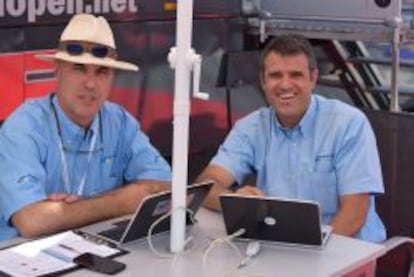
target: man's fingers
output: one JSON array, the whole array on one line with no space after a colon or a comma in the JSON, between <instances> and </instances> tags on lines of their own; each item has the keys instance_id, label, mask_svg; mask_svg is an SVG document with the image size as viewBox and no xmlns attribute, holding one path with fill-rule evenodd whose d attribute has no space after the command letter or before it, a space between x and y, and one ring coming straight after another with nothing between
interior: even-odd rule
<instances>
[{"instance_id":1,"label":"man's fingers","mask_svg":"<svg viewBox=\"0 0 414 277\"><path fill-rule=\"evenodd\" d=\"M61 193L55 193L48 195L47 200L52 201L63 201L67 203L72 203L80 200L81 198L80 196L71 194Z\"/></svg>"},{"instance_id":2,"label":"man's fingers","mask_svg":"<svg viewBox=\"0 0 414 277\"><path fill-rule=\"evenodd\" d=\"M80 196L76 195L67 195L69 196L65 198L64 201L68 203L73 203L78 201L82 198Z\"/></svg>"},{"instance_id":3,"label":"man's fingers","mask_svg":"<svg viewBox=\"0 0 414 277\"><path fill-rule=\"evenodd\" d=\"M47 196L47 200L54 201L62 201L66 198L68 194L62 193L54 193L52 194L51 194Z\"/></svg>"},{"instance_id":4,"label":"man's fingers","mask_svg":"<svg viewBox=\"0 0 414 277\"><path fill-rule=\"evenodd\" d=\"M255 187L251 186L244 186L236 191L237 194L248 195L260 196L264 196L264 193L262 191Z\"/></svg>"}]
</instances>

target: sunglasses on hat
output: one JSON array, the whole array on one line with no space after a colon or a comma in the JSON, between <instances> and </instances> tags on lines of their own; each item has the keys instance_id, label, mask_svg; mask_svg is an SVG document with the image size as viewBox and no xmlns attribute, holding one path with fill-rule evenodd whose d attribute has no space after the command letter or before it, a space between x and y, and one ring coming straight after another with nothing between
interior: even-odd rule
<instances>
[{"instance_id":1,"label":"sunglasses on hat","mask_svg":"<svg viewBox=\"0 0 414 277\"><path fill-rule=\"evenodd\" d=\"M108 57L116 59L117 58L117 54L116 50L107 46L88 42L69 41L65 42L61 42L58 49L66 52L70 55L75 56L81 55L86 52L87 52L98 58L103 58Z\"/></svg>"}]
</instances>

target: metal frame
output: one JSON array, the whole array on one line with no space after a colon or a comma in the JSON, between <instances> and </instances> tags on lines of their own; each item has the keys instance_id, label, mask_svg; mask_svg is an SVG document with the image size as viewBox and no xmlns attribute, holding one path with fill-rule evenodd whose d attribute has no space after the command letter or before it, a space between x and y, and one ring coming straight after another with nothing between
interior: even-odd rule
<instances>
[{"instance_id":1,"label":"metal frame","mask_svg":"<svg viewBox=\"0 0 414 277\"><path fill-rule=\"evenodd\" d=\"M391 92L390 97L390 110L394 112L400 111L399 102L398 80L400 59L399 54L399 48L402 43L413 38L412 22L403 22L403 18L401 15L401 0L392 3L388 10L376 11L371 15L367 14L367 18L363 18L363 15L358 17L346 17L346 11L344 11L344 17L339 17L329 16L329 9L333 8L332 3L325 8L324 0L314 0L313 4L318 3L322 10L322 15L305 15L303 10L295 12L291 3L285 2L274 2L276 7L282 7L282 11L274 14L264 10L259 11L259 16L249 21L250 32L259 36L262 43L271 35L278 35L288 33L298 33L308 38L319 39L361 41L391 42L392 46ZM357 0L354 4L361 4L361 0ZM287 12L283 10L285 8Z\"/></svg>"}]
</instances>

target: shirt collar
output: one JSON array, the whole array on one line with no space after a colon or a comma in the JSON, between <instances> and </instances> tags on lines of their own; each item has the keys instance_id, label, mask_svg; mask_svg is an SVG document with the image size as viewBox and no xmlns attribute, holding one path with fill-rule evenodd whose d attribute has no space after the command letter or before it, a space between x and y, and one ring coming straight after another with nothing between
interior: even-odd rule
<instances>
[{"instance_id":1,"label":"shirt collar","mask_svg":"<svg viewBox=\"0 0 414 277\"><path fill-rule=\"evenodd\" d=\"M313 95L311 95L310 104L307 110L301 120L299 124L302 133L304 137L309 136L310 136L314 128L314 120L316 115L317 105L316 97Z\"/></svg>"},{"instance_id":2,"label":"shirt collar","mask_svg":"<svg viewBox=\"0 0 414 277\"><path fill-rule=\"evenodd\" d=\"M60 105L58 100L56 96L52 98L53 104L56 110L61 130L61 131L66 142L68 140L73 141L77 137L87 138L91 138L93 135L99 131L99 116L95 115L92 123L86 134L84 128L80 126L71 120L64 112Z\"/></svg>"},{"instance_id":3,"label":"shirt collar","mask_svg":"<svg viewBox=\"0 0 414 277\"><path fill-rule=\"evenodd\" d=\"M313 94L311 96L310 102L309 106L304 115L300 121L299 124L294 127L289 129L282 126L276 115L274 108L272 108L273 116L276 128L276 130L281 132L285 134L287 133L294 132L298 129L299 133L305 137L310 136L313 129L314 117L315 119L316 111L316 105L317 107L316 99Z\"/></svg>"}]
</instances>

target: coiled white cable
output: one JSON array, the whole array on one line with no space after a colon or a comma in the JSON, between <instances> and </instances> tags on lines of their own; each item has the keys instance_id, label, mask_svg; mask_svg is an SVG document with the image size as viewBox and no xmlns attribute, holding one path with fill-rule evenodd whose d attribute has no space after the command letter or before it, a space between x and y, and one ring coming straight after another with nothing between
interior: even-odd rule
<instances>
[{"instance_id":1,"label":"coiled white cable","mask_svg":"<svg viewBox=\"0 0 414 277\"><path fill-rule=\"evenodd\" d=\"M157 250L154 246L152 242L152 237L153 229L161 222L169 217L175 212L178 210L183 209L189 213L191 222L195 225L198 223L194 216L194 212L190 209L185 207L179 207L163 215L152 223L147 233L147 240L151 251L157 256L161 258L166 258L170 259L172 258L176 258L179 253L174 254L168 253L162 253ZM188 244L192 241L192 237L188 237L185 242L184 245L184 250ZM185 252L187 251L182 251Z\"/></svg>"},{"instance_id":2,"label":"coiled white cable","mask_svg":"<svg viewBox=\"0 0 414 277\"><path fill-rule=\"evenodd\" d=\"M206 277L208 276L207 267L207 260L208 256L213 249L218 246L224 243L225 243L232 247L241 259L243 259L243 256L235 244L231 242L232 239L239 236L243 235L245 233L245 229L241 228L235 232L225 237L221 237L216 239L212 242L210 244L206 250L204 251L203 258L203 262L204 276ZM230 272L234 271L232 269Z\"/></svg>"}]
</instances>

